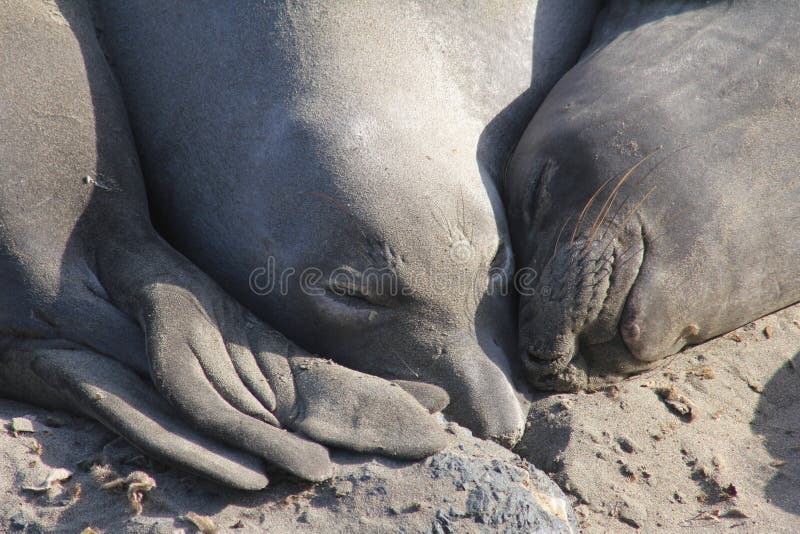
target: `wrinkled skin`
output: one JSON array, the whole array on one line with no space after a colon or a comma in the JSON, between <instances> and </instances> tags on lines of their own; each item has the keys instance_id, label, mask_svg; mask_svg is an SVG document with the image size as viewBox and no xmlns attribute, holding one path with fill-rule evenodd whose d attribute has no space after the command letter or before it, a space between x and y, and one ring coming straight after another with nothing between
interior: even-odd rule
<instances>
[{"instance_id":1,"label":"wrinkled skin","mask_svg":"<svg viewBox=\"0 0 800 534\"><path fill-rule=\"evenodd\" d=\"M356 369L386 378L421 381L442 386L451 396L446 414L480 434L511 445L521 435L524 415L510 377L514 374L508 358L515 348L514 301L503 287L514 271L509 239L496 181L514 144L546 89L575 59L588 34L590 16L569 16L570 10L591 15L590 2L549 9L560 30L546 49L555 53L531 79L535 3L520 0L466 8L413 2L255 3L194 2L189 10L185 4L138 0L98 3L103 39L122 87L139 150L157 225L170 241L254 313L309 350ZM381 273L382 287L370 280L369 273ZM317 273L302 286L302 274Z\"/></svg>"},{"instance_id":2,"label":"wrinkled skin","mask_svg":"<svg viewBox=\"0 0 800 534\"><path fill-rule=\"evenodd\" d=\"M772 2L768 11L756 2L611 2L597 18L591 42L578 64L559 81L530 123L509 164L507 207L518 264L537 273L520 305L519 349L533 385L556 390L594 389L657 364L660 359L800 300L800 237L798 233L800 148L797 88L800 84L800 58L796 52L800 23L800 5L791 1Z\"/></svg>"},{"instance_id":3,"label":"wrinkled skin","mask_svg":"<svg viewBox=\"0 0 800 534\"><path fill-rule=\"evenodd\" d=\"M201 271L162 240L150 225L143 180L120 95L96 40L89 13L80 2L66 2L59 7L42 1L0 1L0 72L4 73L0 94L0 394L54 408L71 409L97 419L153 457L241 489L259 489L268 484L259 457L307 480L319 481L332 476L333 467L324 444L412 459L422 458L445 446L445 432L428 412L442 408L448 397L439 387L422 384L394 384L310 356L238 304ZM402 387L414 393L424 406Z\"/></svg>"}]
</instances>

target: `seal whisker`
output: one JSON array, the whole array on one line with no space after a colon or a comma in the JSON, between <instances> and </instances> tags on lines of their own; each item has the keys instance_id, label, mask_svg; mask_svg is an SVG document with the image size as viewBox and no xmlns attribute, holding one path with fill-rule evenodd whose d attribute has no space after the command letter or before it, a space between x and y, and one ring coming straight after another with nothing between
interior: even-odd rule
<instances>
[{"instance_id":1,"label":"seal whisker","mask_svg":"<svg viewBox=\"0 0 800 534\"><path fill-rule=\"evenodd\" d=\"M608 231L613 225L614 227L614 222L633 194L632 190L618 206L612 215L606 219L603 231L598 238L598 241L602 242L605 238ZM617 225L617 229L621 226Z\"/></svg>"},{"instance_id":2,"label":"seal whisker","mask_svg":"<svg viewBox=\"0 0 800 534\"><path fill-rule=\"evenodd\" d=\"M617 267L618 269L622 267L640 251L646 248L643 244L637 248L639 249L633 250L633 247L634 246L629 247L624 251L620 254L620 258L621 262ZM654 242L667 233L666 231L665 231L650 239L650 243ZM610 255L606 260L604 264L610 262L612 257ZM630 257L625 257L632 251L633 251L633 255Z\"/></svg>"},{"instance_id":3,"label":"seal whisker","mask_svg":"<svg viewBox=\"0 0 800 534\"><path fill-rule=\"evenodd\" d=\"M657 185L653 185L637 204L633 207L631 211L622 222L619 226L619 228L623 229L635 214L642 205L653 192L656 189Z\"/></svg>"},{"instance_id":4,"label":"seal whisker","mask_svg":"<svg viewBox=\"0 0 800 534\"><path fill-rule=\"evenodd\" d=\"M448 229L446 225L441 221L437 215L436 210L441 208L437 207L439 206L434 205L431 209L431 215L434 221L442 230L447 231L448 231Z\"/></svg>"},{"instance_id":5,"label":"seal whisker","mask_svg":"<svg viewBox=\"0 0 800 534\"><path fill-rule=\"evenodd\" d=\"M581 226L583 221L584 217L596 198L603 190L613 179L614 177L612 176L599 186L587 201L580 213L574 229L573 230L570 241L570 245L572 245Z\"/></svg>"},{"instance_id":6,"label":"seal whisker","mask_svg":"<svg viewBox=\"0 0 800 534\"><path fill-rule=\"evenodd\" d=\"M434 210L432 210L432 214L436 223L444 230L448 233L448 237L452 242L455 238L452 226L449 219L446 214L443 213L441 206L434 206ZM441 222L437 217L435 210L440 210Z\"/></svg>"},{"instance_id":7,"label":"seal whisker","mask_svg":"<svg viewBox=\"0 0 800 534\"><path fill-rule=\"evenodd\" d=\"M561 228L557 236L553 249L553 253L548 261L543 268L543 270L547 268L556 256L558 244L563 233L567 225L573 217L570 216L564 223Z\"/></svg>"},{"instance_id":8,"label":"seal whisker","mask_svg":"<svg viewBox=\"0 0 800 534\"><path fill-rule=\"evenodd\" d=\"M634 211L639 209L647 197L655 190L656 186L654 185L644 196L639 202L634 209ZM655 241L668 233L665 229L665 231L650 239L651 243ZM621 260L631 249L629 248L620 255ZM676 215L680 215L687 212L686 208L684 208ZM633 215L633 211L631 215L626 218L625 223L626 225ZM631 258L626 258L620 266L624 265ZM644 244L639 249L645 249ZM682 148L678 150L684 150Z\"/></svg>"},{"instance_id":9,"label":"seal whisker","mask_svg":"<svg viewBox=\"0 0 800 534\"><path fill-rule=\"evenodd\" d=\"M621 254L620 257L621 262L616 268L620 268L626 264L627 262L636 257L637 254L642 251L647 247L644 244L639 246L634 250L633 247L629 247L626 251ZM665 231L656 236L649 239L649 243L651 244L659 239L669 232ZM634 252L629 255L632 250Z\"/></svg>"},{"instance_id":10,"label":"seal whisker","mask_svg":"<svg viewBox=\"0 0 800 534\"><path fill-rule=\"evenodd\" d=\"M671 157L684 150L693 146L694 145L684 145L665 156L662 160L658 161L648 172L643 178L647 178L651 173ZM619 213L621 209L625 205L632 194L631 192L625 199L608 222L598 241L602 242L605 237L607 230L613 225L613 221ZM652 193L656 186L653 186L645 195L639 203L634 207L632 211L621 224L617 225L617 229L619 230L623 229L637 209L641 206L642 202ZM615 240L611 238L601 254L601 256L607 252L608 248ZM663 146L659 146L658 150L664 147ZM681 211L685 213L685 209ZM618 237L618 233L617 235L613 237Z\"/></svg>"},{"instance_id":11,"label":"seal whisker","mask_svg":"<svg viewBox=\"0 0 800 534\"><path fill-rule=\"evenodd\" d=\"M608 210L615 200L620 188L635 171L645 160L649 155L641 159L624 173L619 179L614 187L609 194L605 201L604 201L600 211L589 229L592 233L588 241L590 243L599 227L607 214Z\"/></svg>"},{"instance_id":12,"label":"seal whisker","mask_svg":"<svg viewBox=\"0 0 800 534\"><path fill-rule=\"evenodd\" d=\"M619 231L622 231L631 219L646 200L653 192L656 189L657 185L654 185L631 210L625 218L617 227ZM610 239L601 253L599 257L602 257L607 253L609 248L613 243L618 235L617 234Z\"/></svg>"},{"instance_id":13,"label":"seal whisker","mask_svg":"<svg viewBox=\"0 0 800 534\"><path fill-rule=\"evenodd\" d=\"M602 224L602 220L606 217L620 189L631 175L646 161L662 147L658 147L658 148L646 155L630 168L619 180L604 203L602 208L591 228L592 233L585 245L584 250L588 250L588 248L593 241Z\"/></svg>"},{"instance_id":14,"label":"seal whisker","mask_svg":"<svg viewBox=\"0 0 800 534\"><path fill-rule=\"evenodd\" d=\"M649 169L647 173L641 178L643 180L650 176L654 171L670 158L683 150L691 147L693 145L686 145L679 148L668 154ZM602 242L606 235L607 230L612 226L613 221L630 198L634 192L629 193L625 199L618 207L613 216L609 219L603 232L597 240ZM657 150L660 150L664 146L659 146Z\"/></svg>"}]
</instances>

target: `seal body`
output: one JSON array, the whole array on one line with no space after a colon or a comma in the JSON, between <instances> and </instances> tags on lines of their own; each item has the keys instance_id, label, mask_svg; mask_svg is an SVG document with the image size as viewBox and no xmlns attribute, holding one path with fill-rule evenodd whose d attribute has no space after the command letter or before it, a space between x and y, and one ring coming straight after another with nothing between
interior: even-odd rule
<instances>
[{"instance_id":1,"label":"seal body","mask_svg":"<svg viewBox=\"0 0 800 534\"><path fill-rule=\"evenodd\" d=\"M334 468L323 444L411 459L428 455L446 445L443 428L430 414L446 403L446 393L431 385L402 383L403 387L315 358L257 319L155 232L148 215L145 186L119 89L96 38L96 30L85 2L0 1L0 189L0 396L78 412L99 421L152 457L241 489L261 489L268 483L260 458L310 481L331 477Z\"/></svg>"},{"instance_id":2,"label":"seal body","mask_svg":"<svg viewBox=\"0 0 800 534\"><path fill-rule=\"evenodd\" d=\"M800 5L790 1L771 2L769 11L754 2L611 2L596 19L591 43L576 66L560 80L536 114L515 151L508 173L507 205L517 259L535 281L520 300L520 352L534 385L565 390L594 388L649 367L688 344L699 343L800 300L800 236L798 232L800 196L800 111L796 94L800 83L800 59L795 52L800 24Z\"/></svg>"},{"instance_id":3,"label":"seal body","mask_svg":"<svg viewBox=\"0 0 800 534\"><path fill-rule=\"evenodd\" d=\"M592 1L561 9L553 2L490 2L477 7L434 6L424 2L351 2L327 4L193 2L192 6L134 1L98 4L106 44L122 86L140 153L156 224L169 241L212 276L246 306L302 346L356 369L391 379L419 380L443 386L450 394L449 414L478 433L511 442L521 434L523 418L510 376L514 339L514 302L507 288L514 269L507 227L496 182L516 140L549 86L574 62L589 34Z\"/></svg>"}]
</instances>

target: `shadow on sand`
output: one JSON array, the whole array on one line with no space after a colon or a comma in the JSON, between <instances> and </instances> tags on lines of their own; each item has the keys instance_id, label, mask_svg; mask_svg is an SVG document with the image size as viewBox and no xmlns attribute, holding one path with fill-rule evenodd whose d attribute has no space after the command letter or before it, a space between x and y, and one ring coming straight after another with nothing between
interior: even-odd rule
<instances>
[{"instance_id":1,"label":"shadow on sand","mask_svg":"<svg viewBox=\"0 0 800 534\"><path fill-rule=\"evenodd\" d=\"M797 489L800 485L800 351L780 369L765 386L751 426L754 433L765 437L764 446L774 459L775 473L765 488L765 496L775 505L792 514L800 515L800 503L797 499Z\"/></svg>"}]
</instances>

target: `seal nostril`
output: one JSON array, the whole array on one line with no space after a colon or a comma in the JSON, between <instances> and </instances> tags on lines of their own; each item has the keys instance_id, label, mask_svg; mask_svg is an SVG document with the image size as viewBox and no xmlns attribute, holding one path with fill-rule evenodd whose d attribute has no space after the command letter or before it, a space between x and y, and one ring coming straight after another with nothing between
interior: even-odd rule
<instances>
[{"instance_id":1,"label":"seal nostril","mask_svg":"<svg viewBox=\"0 0 800 534\"><path fill-rule=\"evenodd\" d=\"M621 325L621 331L623 338L627 341L633 341L638 340L641 334L641 328L637 323L632 321Z\"/></svg>"}]
</instances>

